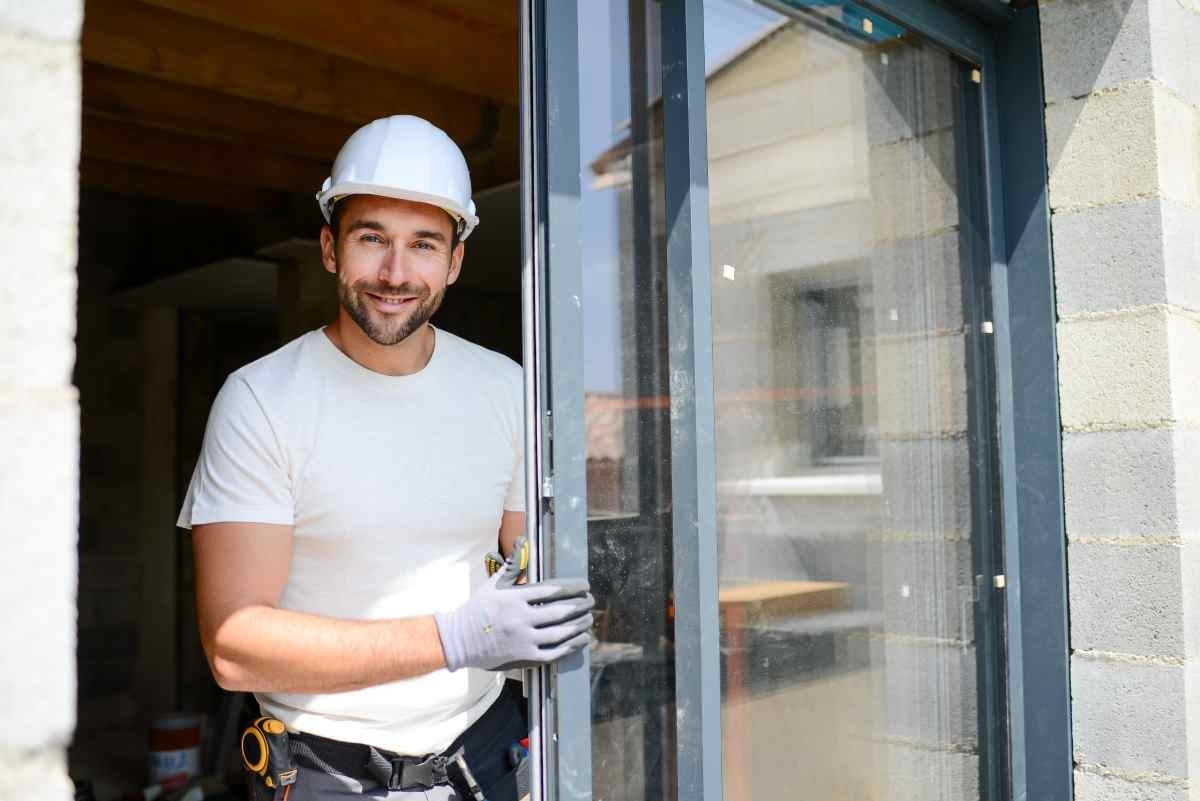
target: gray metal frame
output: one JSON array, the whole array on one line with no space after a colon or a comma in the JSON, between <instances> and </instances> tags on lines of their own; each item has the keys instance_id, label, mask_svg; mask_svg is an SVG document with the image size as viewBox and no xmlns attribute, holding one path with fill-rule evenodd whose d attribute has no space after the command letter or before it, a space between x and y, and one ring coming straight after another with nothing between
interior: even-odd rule
<instances>
[{"instance_id":1,"label":"gray metal frame","mask_svg":"<svg viewBox=\"0 0 1200 801\"><path fill-rule=\"evenodd\" d=\"M671 427L673 581L675 602L676 767L679 799L719 799L723 795L720 678L720 635L717 568L715 434L708 202L706 89L702 0L663 0L661 14L665 193L667 236L667 281Z\"/></svg>"},{"instance_id":2,"label":"gray metal frame","mask_svg":"<svg viewBox=\"0 0 1200 801\"><path fill-rule=\"evenodd\" d=\"M579 241L580 176L578 166L578 60L575 3L546 1L522 4L522 80L526 109L523 119L522 161L524 242L524 301L527 466L526 471L527 532L533 544L531 575L534 580L547 576L588 577L588 555L585 428L582 372L570 369L545 370L553 358L558 365L583 365L582 262ZM585 649L547 669L528 673L534 801L584 801L591 798L591 721L589 652ZM554 272L550 273L548 253L554 252ZM546 98L557 104L553 109L546 108Z\"/></svg>"},{"instance_id":3,"label":"gray metal frame","mask_svg":"<svg viewBox=\"0 0 1200 801\"><path fill-rule=\"evenodd\" d=\"M1016 534L1006 558L1006 569L1018 586L1007 596L1009 632L1008 655L1013 791L1015 801L1031 798L1068 801L1073 797L1066 551L1062 487L1062 464L1055 333L1056 318L1047 189L1048 182L1038 10L1033 6L1012 12L1005 24L995 26L997 73L992 96L997 117L1005 121L996 140L994 169L1003 169L1005 267L1003 284L1006 340L1009 358L1003 377L1008 404L1004 419L1010 432L1009 468L1005 472L1007 513L1005 522Z\"/></svg>"}]
</instances>

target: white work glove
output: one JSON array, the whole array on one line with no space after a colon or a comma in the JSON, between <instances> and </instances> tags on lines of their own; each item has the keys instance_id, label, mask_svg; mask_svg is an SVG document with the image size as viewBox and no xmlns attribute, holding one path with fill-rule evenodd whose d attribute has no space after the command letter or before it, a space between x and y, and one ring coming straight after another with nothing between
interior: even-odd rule
<instances>
[{"instance_id":1,"label":"white work glove","mask_svg":"<svg viewBox=\"0 0 1200 801\"><path fill-rule=\"evenodd\" d=\"M501 670L542 666L556 661L586 646L589 640L594 602L586 579L555 579L537 583L505 586L506 571L495 574L461 606L451 611L435 613L435 618L449 670L454 671L466 667Z\"/></svg>"}]
</instances>

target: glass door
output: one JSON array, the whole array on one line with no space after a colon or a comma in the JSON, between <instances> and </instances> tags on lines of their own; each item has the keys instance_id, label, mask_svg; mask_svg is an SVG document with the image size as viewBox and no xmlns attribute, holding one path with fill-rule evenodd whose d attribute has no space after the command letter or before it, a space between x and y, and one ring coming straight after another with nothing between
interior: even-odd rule
<instances>
[{"instance_id":1,"label":"glass door","mask_svg":"<svg viewBox=\"0 0 1200 801\"><path fill-rule=\"evenodd\" d=\"M1001 654L992 597L999 530L993 482L994 430L986 277L989 267L983 218L978 70L886 18L850 3L705 0L705 42L720 560L725 796L730 801L791 797L825 801L876 799L959 801L996 796L1003 767L993 747L1004 742L997 675Z\"/></svg>"},{"instance_id":2,"label":"glass door","mask_svg":"<svg viewBox=\"0 0 1200 801\"><path fill-rule=\"evenodd\" d=\"M1001 542L982 149L979 69L883 15L856 4L805 0L545 0L528 4L527 155L531 393L535 394L530 495L541 571L589 575L598 603L593 646L579 658L537 677L540 797L548 799L802 799L814 801L1000 799L1006 794Z\"/></svg>"},{"instance_id":3,"label":"glass door","mask_svg":"<svg viewBox=\"0 0 1200 801\"><path fill-rule=\"evenodd\" d=\"M532 346L543 363L538 433L543 444L538 478L552 494L544 499L540 556L547 573L587 570L598 602L594 642L583 665L564 665L542 678L546 729L543 771L546 797L627 800L705 797L701 784L719 790L720 761L703 761L700 739L719 742L719 651L717 636L715 491L713 487L711 391L695 385L696 363L709 361L707 324L696 319L692 288L707 293L707 249L702 244L704 208L696 177L703 173L703 147L688 146L690 134L702 129L702 91L686 92L687 72L663 66L700 63L679 50L699 46L700 5L639 0L599 3L586 0L557 0L530 4L530 87L531 261L540 338ZM673 134L684 147L670 147Z\"/></svg>"}]
</instances>

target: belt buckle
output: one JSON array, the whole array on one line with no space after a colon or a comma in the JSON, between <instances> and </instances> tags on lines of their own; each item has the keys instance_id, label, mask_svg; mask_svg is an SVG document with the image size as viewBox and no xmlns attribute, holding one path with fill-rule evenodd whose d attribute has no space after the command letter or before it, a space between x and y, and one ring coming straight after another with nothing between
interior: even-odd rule
<instances>
[{"instance_id":1,"label":"belt buckle","mask_svg":"<svg viewBox=\"0 0 1200 801\"><path fill-rule=\"evenodd\" d=\"M445 783L446 779L444 758L435 754L420 762L413 762L411 758L397 757L392 760L393 768L393 781L389 783L389 790L411 791L415 789L428 790Z\"/></svg>"}]
</instances>

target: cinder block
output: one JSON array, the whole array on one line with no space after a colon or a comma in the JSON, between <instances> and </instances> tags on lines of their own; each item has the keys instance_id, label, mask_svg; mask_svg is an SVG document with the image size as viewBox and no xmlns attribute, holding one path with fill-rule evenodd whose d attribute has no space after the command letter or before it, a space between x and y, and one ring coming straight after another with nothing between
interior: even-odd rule
<instances>
[{"instance_id":1,"label":"cinder block","mask_svg":"<svg viewBox=\"0 0 1200 801\"><path fill-rule=\"evenodd\" d=\"M968 643L973 639L974 585L971 545L967 540L935 541L886 542L873 546L879 550L879 579L870 589L879 596L873 606L882 610L884 627L888 633L961 640Z\"/></svg>"},{"instance_id":2,"label":"cinder block","mask_svg":"<svg viewBox=\"0 0 1200 801\"><path fill-rule=\"evenodd\" d=\"M876 334L913 333L920 331L957 329L963 325L961 272L963 268L958 230L919 237L878 243L871 252L870 263Z\"/></svg>"},{"instance_id":3,"label":"cinder block","mask_svg":"<svg viewBox=\"0 0 1200 801\"><path fill-rule=\"evenodd\" d=\"M862 83L865 89L865 101L867 139L870 146L923 135L935 130L952 128L955 121L955 99L952 78L957 66L940 51L921 48L897 48L863 60ZM840 95L840 102L845 103L845 95Z\"/></svg>"},{"instance_id":4,"label":"cinder block","mask_svg":"<svg viewBox=\"0 0 1200 801\"><path fill-rule=\"evenodd\" d=\"M8 801L68 801L74 797L74 787L68 776L66 753L64 748L50 748L33 751L0 747L0 797Z\"/></svg>"},{"instance_id":5,"label":"cinder block","mask_svg":"<svg viewBox=\"0 0 1200 801\"><path fill-rule=\"evenodd\" d=\"M1172 392L1166 309L1143 309L1131 313L1099 318L1072 319L1059 323L1057 336L1062 425L1068 428L1098 424L1131 426L1170 419L1173 414Z\"/></svg>"},{"instance_id":6,"label":"cinder block","mask_svg":"<svg viewBox=\"0 0 1200 801\"><path fill-rule=\"evenodd\" d=\"M1053 216L1054 269L1057 306L1060 316L1089 311L1100 311L1167 302L1167 288L1163 206L1168 202L1155 198L1147 200L1060 212Z\"/></svg>"},{"instance_id":7,"label":"cinder block","mask_svg":"<svg viewBox=\"0 0 1200 801\"><path fill-rule=\"evenodd\" d=\"M75 351L77 197L78 181L75 154L52 166L34 164L0 163L9 190L0 199L0 245L9 264L21 267L0 271L0 381L29 387L70 383Z\"/></svg>"},{"instance_id":8,"label":"cinder block","mask_svg":"<svg viewBox=\"0 0 1200 801\"><path fill-rule=\"evenodd\" d=\"M1178 428L1173 435L1176 504L1175 509L1179 530L1189 540L1200 541L1200 458L1196 458L1200 451L1200 431L1190 428ZM1182 391L1195 391L1186 388Z\"/></svg>"},{"instance_id":9,"label":"cinder block","mask_svg":"<svg viewBox=\"0 0 1200 801\"><path fill-rule=\"evenodd\" d=\"M1167 325L1169 341L1173 418L1193 424L1200 423L1200 318L1193 315L1182 314L1170 308L1167 314ZM1195 453L1190 458L1195 459Z\"/></svg>"},{"instance_id":10,"label":"cinder block","mask_svg":"<svg viewBox=\"0 0 1200 801\"><path fill-rule=\"evenodd\" d=\"M22 612L5 616L4 642L0 650L0 747L34 749L68 742L75 719L75 636L78 415L74 389L62 388L54 397L49 390L37 397L0 396L0 520L4 520L4 536L0 538L0 564L5 566L4 580L0 582L0 608Z\"/></svg>"},{"instance_id":11,"label":"cinder block","mask_svg":"<svg viewBox=\"0 0 1200 801\"><path fill-rule=\"evenodd\" d=\"M1176 486L1176 453L1175 436L1168 429L1105 432L1065 433L1063 439L1064 485L1066 529L1070 536L1108 537L1145 535L1150 536L1169 536L1177 533L1179 526Z\"/></svg>"},{"instance_id":12,"label":"cinder block","mask_svg":"<svg viewBox=\"0 0 1200 801\"><path fill-rule=\"evenodd\" d=\"M1074 775L1074 801L1188 801L1188 790L1184 785L1131 780L1115 776L1103 775L1076 769Z\"/></svg>"},{"instance_id":13,"label":"cinder block","mask_svg":"<svg viewBox=\"0 0 1200 801\"><path fill-rule=\"evenodd\" d=\"M967 423L965 346L963 334L945 335L884 337L879 340L876 352L876 370L878 377L878 418L880 431L889 435L914 436L949 436L966 432Z\"/></svg>"},{"instance_id":14,"label":"cinder block","mask_svg":"<svg viewBox=\"0 0 1200 801\"><path fill-rule=\"evenodd\" d=\"M1153 67L1151 46L1149 5L1159 0L1062 0L1041 6L1040 13L1045 95L1051 101L1082 96L1132 80L1151 78Z\"/></svg>"},{"instance_id":15,"label":"cinder block","mask_svg":"<svg viewBox=\"0 0 1200 801\"><path fill-rule=\"evenodd\" d=\"M1114 90L1080 99L1063 101L1047 107L1046 117L1051 206L1054 210L1131 200L1157 193L1160 188L1155 129L1155 89L1148 83L1122 84Z\"/></svg>"},{"instance_id":16,"label":"cinder block","mask_svg":"<svg viewBox=\"0 0 1200 801\"><path fill-rule=\"evenodd\" d=\"M0 86L0 162L37 163L59 166L77 163L80 144L80 106L81 78L78 46L73 43L53 43L0 31L0 72L4 77ZM9 0L0 0L0 17L4 12L4 6ZM41 4L23 3L27 7L34 8Z\"/></svg>"},{"instance_id":17,"label":"cinder block","mask_svg":"<svg viewBox=\"0 0 1200 801\"><path fill-rule=\"evenodd\" d=\"M1185 655L1188 660L1188 697L1195 708L1200 712L1200 542L1188 541L1181 546L1181 579L1183 614L1182 626ZM1193 724L1197 723L1197 717L1194 713L1192 717Z\"/></svg>"},{"instance_id":18,"label":"cinder block","mask_svg":"<svg viewBox=\"0 0 1200 801\"><path fill-rule=\"evenodd\" d=\"M974 801L979 798L979 758L973 753L922 750L891 743L886 750L887 768L886 798L890 801Z\"/></svg>"},{"instance_id":19,"label":"cinder block","mask_svg":"<svg viewBox=\"0 0 1200 801\"><path fill-rule=\"evenodd\" d=\"M1168 86L1192 106L1200 106L1200 10L1194 0L1151 0L1149 7L1150 37L1155 77Z\"/></svg>"},{"instance_id":20,"label":"cinder block","mask_svg":"<svg viewBox=\"0 0 1200 801\"><path fill-rule=\"evenodd\" d=\"M1059 212L1052 217L1057 308L1061 316L1090 311L1103 311L1165 302L1192 310L1200 310L1200 233L1200 213L1173 200L1157 197L1149 199Z\"/></svg>"},{"instance_id":21,"label":"cinder block","mask_svg":"<svg viewBox=\"0 0 1200 801\"><path fill-rule=\"evenodd\" d=\"M880 443L881 478L883 494L879 527L886 533L944 535L969 532L971 524L970 456L966 438L952 439L919 439L884 441Z\"/></svg>"},{"instance_id":22,"label":"cinder block","mask_svg":"<svg viewBox=\"0 0 1200 801\"><path fill-rule=\"evenodd\" d=\"M0 0L0 28L16 33L27 34L49 39L72 42L79 39L83 15L83 0L39 0L39 2L27 2L27 0Z\"/></svg>"},{"instance_id":23,"label":"cinder block","mask_svg":"<svg viewBox=\"0 0 1200 801\"><path fill-rule=\"evenodd\" d=\"M1164 195L1195 208L1200 202L1200 114L1183 100L1157 83L1154 90L1155 119L1160 190ZM1200 38L1195 45L1200 50Z\"/></svg>"},{"instance_id":24,"label":"cinder block","mask_svg":"<svg viewBox=\"0 0 1200 801\"><path fill-rule=\"evenodd\" d=\"M1071 543L1068 548L1070 623L1070 639L1073 648L1160 656L1183 657L1185 651L1181 548L1169 545L1132 545Z\"/></svg>"},{"instance_id":25,"label":"cinder block","mask_svg":"<svg viewBox=\"0 0 1200 801\"><path fill-rule=\"evenodd\" d=\"M9 276L0 279L0 382L12 386L61 386L69 383L75 359L74 322L76 280L73 272L65 270L48 270L38 273L36 280L28 278L32 271L41 267L38 261L19 261L23 247L17 246L13 264L27 264L29 269L12 269ZM51 229L32 234L31 239L56 236ZM74 235L72 227L63 236Z\"/></svg>"},{"instance_id":26,"label":"cinder block","mask_svg":"<svg viewBox=\"0 0 1200 801\"><path fill-rule=\"evenodd\" d=\"M1187 707L1183 666L1111 661L1076 655L1071 659L1071 687L1075 758L1077 762L1095 764L1130 772L1151 772L1180 778L1188 776Z\"/></svg>"},{"instance_id":27,"label":"cinder block","mask_svg":"<svg viewBox=\"0 0 1200 801\"><path fill-rule=\"evenodd\" d=\"M874 239L880 241L909 238L945 230L959 223L958 184L956 178L956 155L953 130L931 132L914 139L872 146L869 150Z\"/></svg>"},{"instance_id":28,"label":"cinder block","mask_svg":"<svg viewBox=\"0 0 1200 801\"><path fill-rule=\"evenodd\" d=\"M1169 200L1163 200L1162 206L1163 263L1166 279L1167 302L1189 310L1200 311L1200 219L1200 212Z\"/></svg>"},{"instance_id":29,"label":"cinder block","mask_svg":"<svg viewBox=\"0 0 1200 801\"><path fill-rule=\"evenodd\" d=\"M874 665L884 671L886 737L915 741L925 747L964 750L973 749L977 738L976 654L973 648L947 647L901 643L885 644L883 664Z\"/></svg>"}]
</instances>

